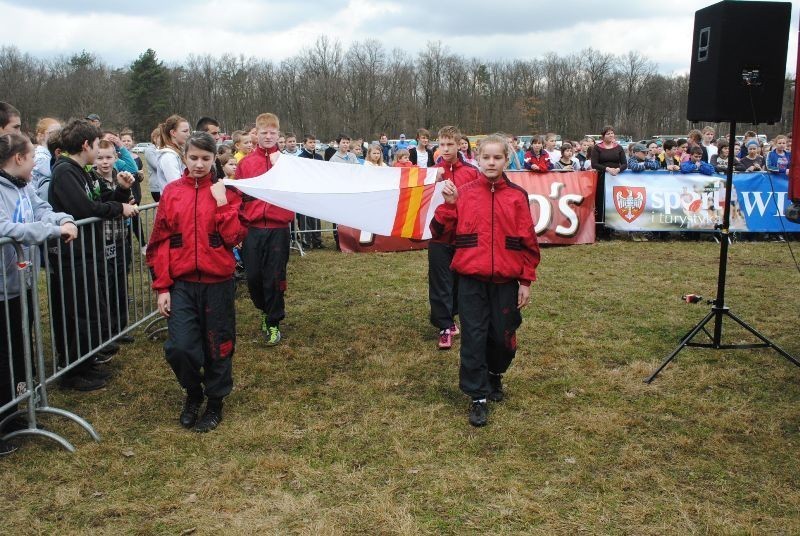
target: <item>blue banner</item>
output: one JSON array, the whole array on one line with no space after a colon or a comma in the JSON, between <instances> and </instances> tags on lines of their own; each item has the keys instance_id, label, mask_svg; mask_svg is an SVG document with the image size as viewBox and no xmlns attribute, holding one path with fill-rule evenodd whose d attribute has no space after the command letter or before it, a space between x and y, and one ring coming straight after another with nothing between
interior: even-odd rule
<instances>
[{"instance_id":1,"label":"blue banner","mask_svg":"<svg viewBox=\"0 0 800 536\"><path fill-rule=\"evenodd\" d=\"M713 231L718 223L722 223L725 194L725 176L718 174L710 176L661 171L635 173L627 171L616 176L606 175L605 180L605 218L606 226L623 231ZM784 218L785 210L789 205L787 178L783 175L767 173L737 173L733 178L730 230L745 232L800 232L800 224L794 224Z\"/></svg>"}]
</instances>

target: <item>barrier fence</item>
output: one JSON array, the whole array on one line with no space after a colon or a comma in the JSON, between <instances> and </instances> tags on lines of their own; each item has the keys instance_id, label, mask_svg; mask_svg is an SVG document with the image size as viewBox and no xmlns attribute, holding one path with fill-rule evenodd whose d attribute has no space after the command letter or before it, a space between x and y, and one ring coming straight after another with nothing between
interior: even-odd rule
<instances>
[{"instance_id":1,"label":"barrier fence","mask_svg":"<svg viewBox=\"0 0 800 536\"><path fill-rule=\"evenodd\" d=\"M57 380L68 381L90 370L98 353L109 352L117 339L146 324L145 334L152 331L160 320L144 255L144 246L155 216L156 204L141 206L138 218L107 220L92 218L78 221L79 237L68 245L59 240L51 240L42 246L21 244L7 238L0 239L0 256L4 269L0 311L3 327L8 336L4 343L7 357L0 366L0 431L13 423L13 430L1 436L5 440L24 435L50 438L72 453L75 449L67 439L38 425L38 417L42 414L57 415L73 421L85 429L96 442L101 439L89 422L72 412L52 406L47 391Z\"/></svg>"}]
</instances>

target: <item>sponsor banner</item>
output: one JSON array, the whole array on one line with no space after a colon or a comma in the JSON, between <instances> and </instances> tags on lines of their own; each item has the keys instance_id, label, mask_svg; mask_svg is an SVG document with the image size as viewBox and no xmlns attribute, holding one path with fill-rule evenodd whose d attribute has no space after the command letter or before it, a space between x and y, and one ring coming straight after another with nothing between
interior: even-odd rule
<instances>
[{"instance_id":1,"label":"sponsor banner","mask_svg":"<svg viewBox=\"0 0 800 536\"><path fill-rule=\"evenodd\" d=\"M539 241L544 244L578 244L593 243L595 238L594 211L596 180L595 171L536 173L522 171L516 172L512 171L507 173L510 180L527 191L532 215ZM339 247L346 252L374 252L401 251L425 249L428 241L382 236L339 225Z\"/></svg>"},{"instance_id":2,"label":"sponsor banner","mask_svg":"<svg viewBox=\"0 0 800 536\"><path fill-rule=\"evenodd\" d=\"M635 173L627 171L615 177L607 175L605 179L605 225L619 231L714 231L716 225L722 223L725 195L725 176L719 175L684 174L662 171ZM790 201L787 194L788 182L785 176L763 173L740 173L733 176L730 230L744 232L800 232L800 225L792 223L784 218L784 212Z\"/></svg>"}]
</instances>

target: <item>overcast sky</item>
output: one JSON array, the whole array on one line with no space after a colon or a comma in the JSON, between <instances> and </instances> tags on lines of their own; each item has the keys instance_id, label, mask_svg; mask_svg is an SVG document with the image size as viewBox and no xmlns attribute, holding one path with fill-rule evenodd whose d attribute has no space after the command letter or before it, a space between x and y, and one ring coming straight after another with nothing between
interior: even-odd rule
<instances>
[{"instance_id":1,"label":"overcast sky","mask_svg":"<svg viewBox=\"0 0 800 536\"><path fill-rule=\"evenodd\" d=\"M141 0L124 3L110 0L0 1L3 24L0 45L13 45L40 58L86 50L116 66L126 66L147 48L153 48L167 63L182 62L189 54L236 54L281 60L291 56L323 34L341 41L345 47L354 42L372 38L380 40L388 51L398 47L415 54L429 41L440 41L449 49L464 56L491 59L532 59L551 51L563 55L589 48L621 55L635 49L657 63L662 73L688 72L694 11L716 2L696 0L615 1L575 0L570 3L503 0L404 1L384 0L201 0L189 1ZM796 69L799 0L793 1L787 70L793 73Z\"/></svg>"}]
</instances>

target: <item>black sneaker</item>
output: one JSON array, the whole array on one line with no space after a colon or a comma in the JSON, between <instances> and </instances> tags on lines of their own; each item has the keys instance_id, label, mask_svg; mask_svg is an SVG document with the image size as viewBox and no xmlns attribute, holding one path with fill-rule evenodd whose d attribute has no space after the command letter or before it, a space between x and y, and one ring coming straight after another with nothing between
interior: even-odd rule
<instances>
[{"instance_id":1,"label":"black sneaker","mask_svg":"<svg viewBox=\"0 0 800 536\"><path fill-rule=\"evenodd\" d=\"M497 374L489 373L488 378L489 376L490 392L487 398L494 402L501 402L504 398L504 393L502 383L502 374Z\"/></svg>"},{"instance_id":2,"label":"black sneaker","mask_svg":"<svg viewBox=\"0 0 800 536\"><path fill-rule=\"evenodd\" d=\"M476 401L471 402L469 414L469 422L472 426L479 427L485 426L487 424L488 412L488 407L486 402Z\"/></svg>"},{"instance_id":3,"label":"black sneaker","mask_svg":"<svg viewBox=\"0 0 800 536\"><path fill-rule=\"evenodd\" d=\"M11 454L19 448L14 444L0 439L0 457L2 457Z\"/></svg>"},{"instance_id":4,"label":"black sneaker","mask_svg":"<svg viewBox=\"0 0 800 536\"><path fill-rule=\"evenodd\" d=\"M105 380L85 374L80 373L78 374L72 374L62 377L60 382L60 386L62 389L73 390L84 392L94 391L104 388L107 384Z\"/></svg>"},{"instance_id":5,"label":"black sneaker","mask_svg":"<svg viewBox=\"0 0 800 536\"><path fill-rule=\"evenodd\" d=\"M82 374L88 377L102 379L100 380L107 381L113 377L113 373L109 368L102 364L95 361L95 362L81 371Z\"/></svg>"},{"instance_id":6,"label":"black sneaker","mask_svg":"<svg viewBox=\"0 0 800 536\"><path fill-rule=\"evenodd\" d=\"M135 342L135 338L132 335L126 334L117 338L116 341L117 342L121 344L131 344Z\"/></svg>"},{"instance_id":7,"label":"black sneaker","mask_svg":"<svg viewBox=\"0 0 800 536\"><path fill-rule=\"evenodd\" d=\"M187 396L180 415L179 421L182 427L189 429L193 428L197 420L201 406L203 402L202 398L198 399L192 398Z\"/></svg>"},{"instance_id":8,"label":"black sneaker","mask_svg":"<svg viewBox=\"0 0 800 536\"><path fill-rule=\"evenodd\" d=\"M222 408L211 408L207 407L204 413L200 419L196 424L193 431L200 433L204 433L212 431L218 426L222 419Z\"/></svg>"}]
</instances>

